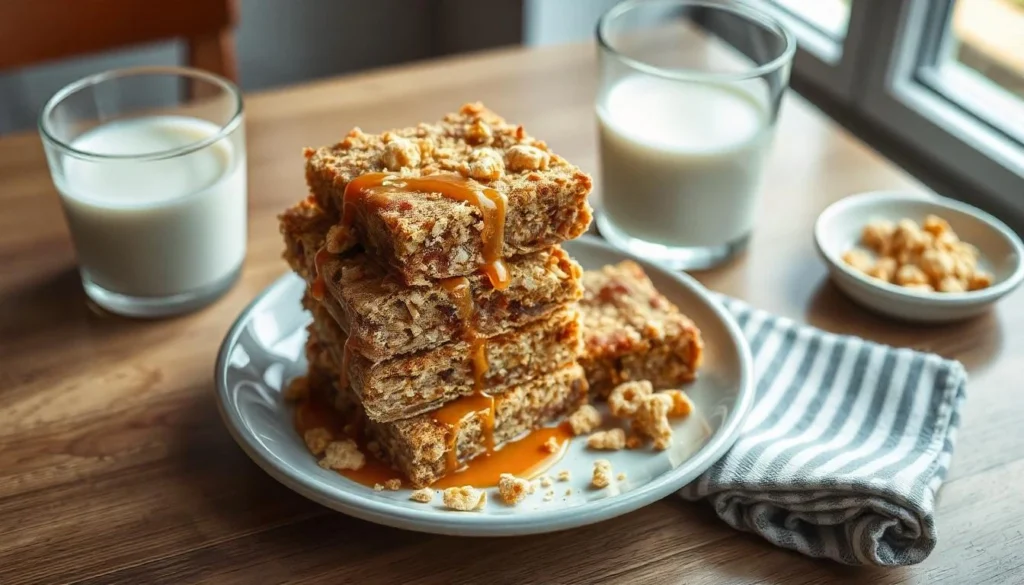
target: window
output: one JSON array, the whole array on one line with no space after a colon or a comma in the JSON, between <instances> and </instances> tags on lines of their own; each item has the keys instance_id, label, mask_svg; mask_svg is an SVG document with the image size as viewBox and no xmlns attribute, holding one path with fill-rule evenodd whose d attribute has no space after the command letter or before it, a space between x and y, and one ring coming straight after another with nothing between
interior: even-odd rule
<instances>
[{"instance_id":1,"label":"window","mask_svg":"<svg viewBox=\"0 0 1024 585\"><path fill-rule=\"evenodd\" d=\"M793 77L842 105L853 120L865 119L884 129L905 150L955 182L972 190L978 204L1010 209L1024 217L1024 0L759 0L762 5L792 30L801 47L794 62Z\"/></svg>"},{"instance_id":2,"label":"window","mask_svg":"<svg viewBox=\"0 0 1024 585\"><path fill-rule=\"evenodd\" d=\"M931 13L930 30L934 31L929 43L923 45L917 76L919 81L984 121L998 131L1024 143L1024 0L962 0Z\"/></svg>"},{"instance_id":3,"label":"window","mask_svg":"<svg viewBox=\"0 0 1024 585\"><path fill-rule=\"evenodd\" d=\"M771 0L776 4L795 17L801 19L809 25L838 42L842 40L846 34L850 17L850 0Z\"/></svg>"}]
</instances>

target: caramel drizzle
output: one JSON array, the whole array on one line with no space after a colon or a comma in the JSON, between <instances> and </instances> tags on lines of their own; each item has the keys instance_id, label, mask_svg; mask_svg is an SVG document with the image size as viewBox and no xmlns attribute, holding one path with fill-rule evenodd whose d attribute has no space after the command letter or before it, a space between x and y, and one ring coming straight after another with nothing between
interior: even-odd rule
<instances>
[{"instance_id":1,"label":"caramel drizzle","mask_svg":"<svg viewBox=\"0 0 1024 585\"><path fill-rule=\"evenodd\" d=\"M484 225L482 236L484 264L481 268L495 289L504 290L509 284L508 270L501 257L504 245L507 199L496 190L484 187L457 174L441 174L418 177L400 177L394 174L377 172L360 175L347 184L343 195L342 228L335 236L340 240L351 239L350 231L359 208L370 198L382 192L384 188L406 192L437 193L452 200L471 204L482 214Z\"/></svg>"},{"instance_id":2,"label":"caramel drizzle","mask_svg":"<svg viewBox=\"0 0 1024 585\"><path fill-rule=\"evenodd\" d=\"M489 367L486 354L487 347L486 338L480 335L473 324L474 304L470 282L465 276L441 280L441 286L446 289L453 298L458 309L458 315L464 324L463 333L464 340L469 344L469 356L473 370L474 381L473 394L461 397L434 411L433 416L435 421L446 426L448 433L446 449L446 473L453 473L458 468L457 447L458 434L464 424L472 415L481 419L481 428L487 453L492 453L494 449L494 431L496 407L496 399L484 391L484 377Z\"/></svg>"},{"instance_id":3,"label":"caramel drizzle","mask_svg":"<svg viewBox=\"0 0 1024 585\"><path fill-rule=\"evenodd\" d=\"M314 299L318 301L322 301L326 293L326 285L324 277L324 266L331 256L325 245L318 250L314 257L314 278L310 286L310 292Z\"/></svg>"}]
</instances>

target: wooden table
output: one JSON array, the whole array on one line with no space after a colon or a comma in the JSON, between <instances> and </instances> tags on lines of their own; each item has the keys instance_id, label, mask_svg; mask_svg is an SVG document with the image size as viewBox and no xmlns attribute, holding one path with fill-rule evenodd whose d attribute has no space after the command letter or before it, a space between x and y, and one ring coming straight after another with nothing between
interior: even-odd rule
<instances>
[{"instance_id":1,"label":"wooden table","mask_svg":"<svg viewBox=\"0 0 1024 585\"><path fill-rule=\"evenodd\" d=\"M244 305L285 271L275 214L305 194L300 148L333 142L355 124L372 131L433 119L466 101L481 100L549 141L555 151L596 173L595 130L591 105L595 89L594 50L584 46L543 50L514 50L413 65L250 96L246 101L250 182L249 252L242 281L222 300L195 315L155 322L122 319L90 309L78 281L73 251L38 139L31 135L0 138L0 479L0 583L182 583L202 580L246 584L292 581L338 583L504 582L868 583L1020 583L1024 576L1024 405L1019 388L1024 371L1024 290L1003 301L992 314L958 326L919 328L884 321L852 305L831 286L812 248L811 223L830 202L865 189L922 187L794 95L787 98L766 180L766 204L749 254L729 266L697 276L711 288L826 329L938 352L963 361L971 372L969 394L951 473L939 499L939 546L921 566L890 570L856 569L782 550L726 526L705 506L671 498L615 520L562 533L511 539L467 539L403 532L355 520L316 505L282 487L250 462L225 431L214 404L213 364L221 338Z\"/></svg>"}]
</instances>

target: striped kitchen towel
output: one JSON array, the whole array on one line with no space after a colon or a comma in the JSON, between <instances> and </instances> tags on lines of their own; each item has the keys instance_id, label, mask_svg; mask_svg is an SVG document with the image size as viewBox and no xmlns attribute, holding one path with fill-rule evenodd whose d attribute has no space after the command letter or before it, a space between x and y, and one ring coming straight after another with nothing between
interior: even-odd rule
<instances>
[{"instance_id":1,"label":"striped kitchen towel","mask_svg":"<svg viewBox=\"0 0 1024 585\"><path fill-rule=\"evenodd\" d=\"M778 546L852 565L907 565L924 561L936 543L934 511L937 492L948 471L966 387L966 374L962 364L931 354L888 347L857 338L832 334L757 310L741 302L721 297L723 303L738 321L752 348L757 396L736 443L716 464L680 493L689 500L707 499L721 518L737 529L757 533Z\"/></svg>"}]
</instances>

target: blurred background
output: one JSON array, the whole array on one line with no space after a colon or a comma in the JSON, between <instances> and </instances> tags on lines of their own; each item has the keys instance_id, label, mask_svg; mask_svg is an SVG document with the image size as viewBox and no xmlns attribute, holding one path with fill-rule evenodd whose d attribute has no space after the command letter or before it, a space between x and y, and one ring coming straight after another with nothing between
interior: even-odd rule
<instances>
[{"instance_id":1,"label":"blurred background","mask_svg":"<svg viewBox=\"0 0 1024 585\"><path fill-rule=\"evenodd\" d=\"M793 70L793 87L830 116L941 193L976 203L1020 226L1024 221L1024 0L747 0L777 15L798 38L800 48ZM509 45L540 46L591 40L598 17L618 0L189 0L178 5L226 6L234 26L225 41L234 48L228 71L246 91L258 91L372 68ZM33 130L39 109L56 90L79 77L112 68L148 64L188 63L190 45L183 39L166 38L81 54L60 50L60 58L49 58L48 44L68 45L77 32L91 26L88 14L111 16L127 0L7 0L0 9L0 134ZM29 26L48 14L69 14L73 5L75 14L68 30L51 38ZM31 54L42 59L18 59L20 42L37 47ZM164 6L142 11L160 20ZM139 17L140 31L149 24Z\"/></svg>"}]
</instances>

